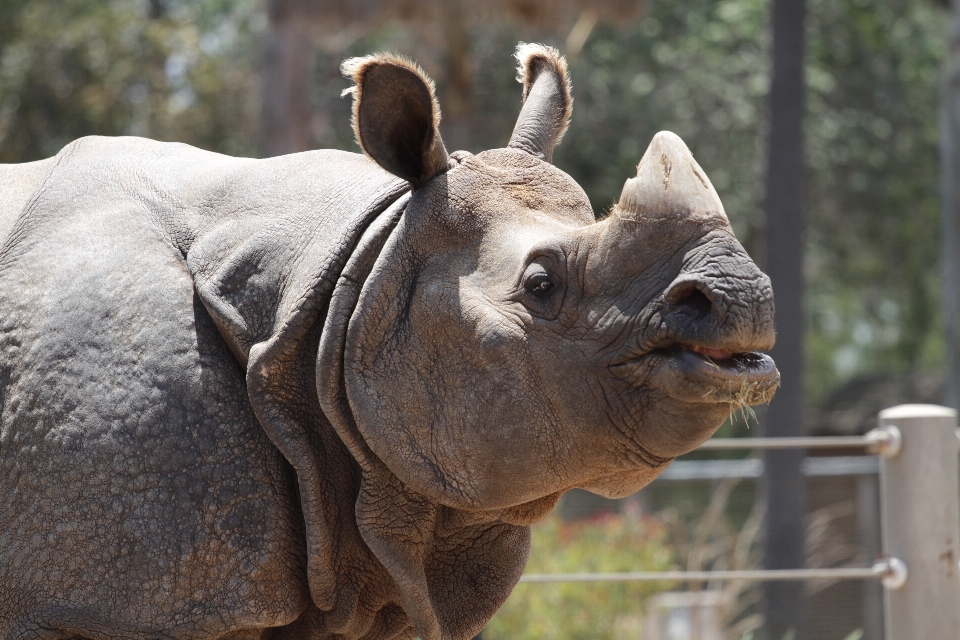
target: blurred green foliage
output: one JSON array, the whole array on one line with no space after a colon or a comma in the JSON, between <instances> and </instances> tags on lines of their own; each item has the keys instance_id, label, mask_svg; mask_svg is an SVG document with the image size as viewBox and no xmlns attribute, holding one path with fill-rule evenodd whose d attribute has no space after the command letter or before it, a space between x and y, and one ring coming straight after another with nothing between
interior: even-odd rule
<instances>
[{"instance_id":1,"label":"blurred green foliage","mask_svg":"<svg viewBox=\"0 0 960 640\"><path fill-rule=\"evenodd\" d=\"M265 24L256 0L148 1L54 0L0 0L0 162L19 162L51 156L71 140L86 135L136 135L181 142L236 155L256 154L258 37Z\"/></svg>"},{"instance_id":2,"label":"blurred green foliage","mask_svg":"<svg viewBox=\"0 0 960 640\"><path fill-rule=\"evenodd\" d=\"M613 640L638 637L646 596L664 590L665 584L635 582L617 583L521 583L483 631L483 640L539 640L543 638L570 640ZM629 512L619 515L608 514L592 520L564 523L556 513L533 527L531 557L525 573L661 571L675 569L676 558L667 542L667 531L660 522Z\"/></svg>"},{"instance_id":3,"label":"blurred green foliage","mask_svg":"<svg viewBox=\"0 0 960 640\"><path fill-rule=\"evenodd\" d=\"M809 235L807 239L809 387L815 399L843 379L855 373L943 368L945 346L941 304L939 171L937 146L940 61L946 56L946 15L934 2L899 0L877 4L863 0L812 0L809 32L808 99Z\"/></svg>"},{"instance_id":4,"label":"blurred green foliage","mask_svg":"<svg viewBox=\"0 0 960 640\"><path fill-rule=\"evenodd\" d=\"M945 13L931 0L809 0L807 80L809 84L807 130L808 168L808 387L811 404L854 374L943 368L943 344L940 304L937 138L939 64L945 54ZM258 154L259 61L266 20L258 0L0 0L0 162L20 162L52 155L73 138L89 134L130 134L183 142L234 155ZM554 160L582 184L599 214L615 201L655 131L669 128L684 138L717 188L740 240L762 262L766 93L769 69L768 0L650 0L640 23L597 26L571 63L575 102L573 123ZM415 56L437 80L442 105L449 87L441 28L388 22L325 33L320 24L312 96L315 112L313 134L317 145L357 150L349 125L349 102L338 95L347 84L337 71L341 58L390 48ZM518 39L563 45L565 35L506 20L500 24L469 24L472 85L468 112L459 123L448 113L441 125L445 138L472 152L505 144L521 104L510 55Z\"/></svg>"}]
</instances>

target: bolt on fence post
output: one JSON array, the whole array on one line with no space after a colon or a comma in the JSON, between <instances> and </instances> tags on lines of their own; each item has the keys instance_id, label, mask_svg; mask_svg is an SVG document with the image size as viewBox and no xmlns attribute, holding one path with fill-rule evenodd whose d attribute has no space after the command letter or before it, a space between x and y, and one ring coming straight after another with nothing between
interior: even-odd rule
<instances>
[{"instance_id":1,"label":"bolt on fence post","mask_svg":"<svg viewBox=\"0 0 960 640\"><path fill-rule=\"evenodd\" d=\"M905 562L907 576L901 587L885 589L885 636L887 640L956 640L960 631L960 553L960 477L958 467L957 413L952 409L931 405L902 405L879 412L879 428L897 427L902 437L902 447L881 451L881 471L880 475L882 538L885 554ZM895 587L895 580L887 583Z\"/></svg>"}]
</instances>

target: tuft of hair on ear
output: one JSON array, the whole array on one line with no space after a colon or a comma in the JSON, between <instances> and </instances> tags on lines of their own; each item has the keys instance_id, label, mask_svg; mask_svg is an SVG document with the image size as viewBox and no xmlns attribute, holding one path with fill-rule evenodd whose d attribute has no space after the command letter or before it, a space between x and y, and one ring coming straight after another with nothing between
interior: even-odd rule
<instances>
[{"instance_id":1,"label":"tuft of hair on ear","mask_svg":"<svg viewBox=\"0 0 960 640\"><path fill-rule=\"evenodd\" d=\"M567 63L565 59L556 48L538 43L528 43L520 42L517 47L514 56L518 63L517 74L517 81L523 84L522 100L525 104L530 91L539 75L545 70L552 70L558 77L563 97L563 113L560 127L555 137L554 144L558 144L564 135L569 125L572 115L572 86L569 76Z\"/></svg>"},{"instance_id":2,"label":"tuft of hair on ear","mask_svg":"<svg viewBox=\"0 0 960 640\"><path fill-rule=\"evenodd\" d=\"M365 142L361 133L360 118L360 109L365 76L379 66L389 66L404 69L418 77L430 93L432 132L439 132L439 127L441 116L439 104L436 95L435 83L417 63L404 56L397 54L384 52L375 54L347 59L341 65L341 73L354 82L353 86L346 89L341 93L341 97L352 94L352 111L351 124L357 141L364 153L376 161L380 161Z\"/></svg>"}]
</instances>

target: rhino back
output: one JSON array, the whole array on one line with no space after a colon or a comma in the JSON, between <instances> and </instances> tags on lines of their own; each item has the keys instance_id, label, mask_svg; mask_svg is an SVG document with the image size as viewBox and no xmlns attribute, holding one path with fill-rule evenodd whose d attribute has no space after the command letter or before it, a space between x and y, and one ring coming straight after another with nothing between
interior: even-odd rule
<instances>
[{"instance_id":1,"label":"rhino back","mask_svg":"<svg viewBox=\"0 0 960 640\"><path fill-rule=\"evenodd\" d=\"M235 260L249 250L255 227L270 228L277 195L265 205L238 185L246 183L256 192L263 166L183 147L142 141L81 141L63 152L48 186L20 215L0 255L0 636L11 637L37 625L95 637L141 637L162 632L173 636L216 637L235 629L283 625L295 619L307 604L303 527L292 470L261 429L247 398L244 373L198 295L186 256L202 246L202 265L214 274L251 272ZM271 273L287 282L258 280L256 308L280 304L292 278L264 263L250 273ZM294 227L284 239L271 232L275 245L296 244L299 231ZM335 248L341 241L334 229L326 243ZM259 225L248 218L259 210Z\"/></svg>"},{"instance_id":2,"label":"rhino back","mask_svg":"<svg viewBox=\"0 0 960 640\"><path fill-rule=\"evenodd\" d=\"M56 164L56 158L50 158L44 160L16 165L0 164L0 245L1 247L17 219L30 200L43 184L45 179L50 173Z\"/></svg>"}]
</instances>

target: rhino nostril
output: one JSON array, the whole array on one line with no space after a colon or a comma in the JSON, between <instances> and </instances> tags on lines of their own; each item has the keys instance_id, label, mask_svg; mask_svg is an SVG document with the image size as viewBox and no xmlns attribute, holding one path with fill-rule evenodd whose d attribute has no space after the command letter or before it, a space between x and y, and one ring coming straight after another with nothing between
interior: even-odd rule
<instances>
[{"instance_id":1,"label":"rhino nostril","mask_svg":"<svg viewBox=\"0 0 960 640\"><path fill-rule=\"evenodd\" d=\"M713 306L709 298L699 289L692 285L681 290L673 290L667 297L667 301L671 308L671 313L681 313L693 319L698 319L703 318L709 315Z\"/></svg>"}]
</instances>

